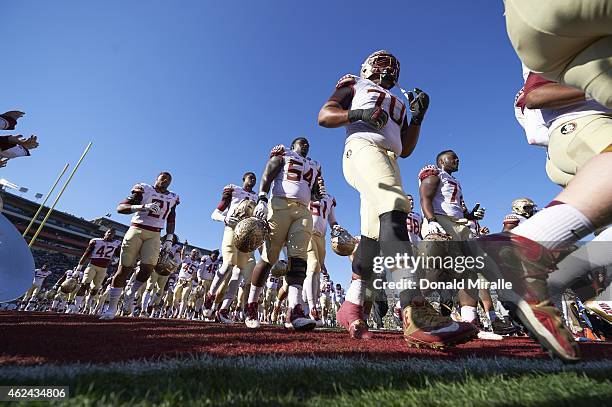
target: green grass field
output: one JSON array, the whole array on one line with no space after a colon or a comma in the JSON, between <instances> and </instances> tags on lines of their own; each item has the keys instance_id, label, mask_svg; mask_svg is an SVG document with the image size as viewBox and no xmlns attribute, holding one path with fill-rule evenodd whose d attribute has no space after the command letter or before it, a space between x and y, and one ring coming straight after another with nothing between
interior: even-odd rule
<instances>
[{"instance_id":1,"label":"green grass field","mask_svg":"<svg viewBox=\"0 0 612 407\"><path fill-rule=\"evenodd\" d=\"M5 385L70 385L71 396L69 400L53 403L57 405L86 406L90 405L129 406L163 405L168 406L224 405L367 406L507 406L516 405L539 406L606 406L612 399L612 365L611 361L591 362L568 366L552 360L540 361L501 359L464 359L445 361L422 359L395 361L378 361L354 359L310 358L282 358L266 357L230 357L221 359L209 357L151 362L132 362L107 365L80 365L13 367L0 368L0 382ZM32 405L41 403L23 402L19 405Z\"/></svg>"}]
</instances>

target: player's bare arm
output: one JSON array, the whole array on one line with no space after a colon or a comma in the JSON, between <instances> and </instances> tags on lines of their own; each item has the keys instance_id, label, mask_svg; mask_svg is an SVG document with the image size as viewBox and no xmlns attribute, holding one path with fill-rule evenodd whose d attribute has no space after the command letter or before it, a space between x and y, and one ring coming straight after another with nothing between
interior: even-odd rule
<instances>
[{"instance_id":1,"label":"player's bare arm","mask_svg":"<svg viewBox=\"0 0 612 407\"><path fill-rule=\"evenodd\" d=\"M77 269L81 269L83 265L85 265L93 252L95 245L94 241L91 241L88 246L86 250L83 254L78 263Z\"/></svg>"},{"instance_id":2,"label":"player's bare arm","mask_svg":"<svg viewBox=\"0 0 612 407\"><path fill-rule=\"evenodd\" d=\"M350 123L348 115L349 111L344 109L341 104L335 101L327 101L320 110L318 117L318 124L323 127L330 128L335 128L344 126Z\"/></svg>"},{"instance_id":3,"label":"player's bare arm","mask_svg":"<svg viewBox=\"0 0 612 407\"><path fill-rule=\"evenodd\" d=\"M173 235L175 231L176 215L176 206L174 206L171 210L169 215L168 216L167 220L166 229L167 236L171 236L170 237L171 240Z\"/></svg>"},{"instance_id":4,"label":"player's bare arm","mask_svg":"<svg viewBox=\"0 0 612 407\"><path fill-rule=\"evenodd\" d=\"M369 108L355 109L351 109L353 98L355 94L354 86L357 81L355 76L351 75L346 75L338 81L335 91L321 109L318 118L318 122L322 127L333 128L344 126L357 121L362 121L367 123L379 130L385 126L389 118L389 114L382 106L378 105Z\"/></svg>"},{"instance_id":5,"label":"player's bare arm","mask_svg":"<svg viewBox=\"0 0 612 407\"><path fill-rule=\"evenodd\" d=\"M439 186L440 180L438 176L431 175L423 179L419 188L420 198L420 204L424 215L427 220L435 219L435 215L433 207L433 201L437 190Z\"/></svg>"},{"instance_id":6,"label":"player's bare arm","mask_svg":"<svg viewBox=\"0 0 612 407\"><path fill-rule=\"evenodd\" d=\"M585 100L585 94L583 91L556 83L547 83L527 93L525 97L525 106L529 109L543 109L541 108L556 109L572 105Z\"/></svg>"},{"instance_id":7,"label":"player's bare arm","mask_svg":"<svg viewBox=\"0 0 612 407\"><path fill-rule=\"evenodd\" d=\"M282 156L272 156L268 161L265 168L260 185L259 195L262 196L262 194L266 195L269 193L272 182L282 169L284 163Z\"/></svg>"},{"instance_id":8,"label":"player's bare arm","mask_svg":"<svg viewBox=\"0 0 612 407\"><path fill-rule=\"evenodd\" d=\"M405 158L411 155L415 148L418 142L420 131L420 125L410 124L408 126L406 117L402 126L401 133L402 151L399 157Z\"/></svg>"}]
</instances>

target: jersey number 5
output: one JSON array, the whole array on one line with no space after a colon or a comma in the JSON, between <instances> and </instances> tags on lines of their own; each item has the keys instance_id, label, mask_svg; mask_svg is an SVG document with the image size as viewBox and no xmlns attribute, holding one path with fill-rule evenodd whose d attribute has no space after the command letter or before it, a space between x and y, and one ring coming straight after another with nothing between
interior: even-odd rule
<instances>
[{"instance_id":1,"label":"jersey number 5","mask_svg":"<svg viewBox=\"0 0 612 407\"><path fill-rule=\"evenodd\" d=\"M286 174L286 179L290 181L298 182L302 179L307 182L308 185L311 186L313 178L313 169L311 168L305 173L303 173L303 166L301 162L289 158Z\"/></svg>"}]
</instances>

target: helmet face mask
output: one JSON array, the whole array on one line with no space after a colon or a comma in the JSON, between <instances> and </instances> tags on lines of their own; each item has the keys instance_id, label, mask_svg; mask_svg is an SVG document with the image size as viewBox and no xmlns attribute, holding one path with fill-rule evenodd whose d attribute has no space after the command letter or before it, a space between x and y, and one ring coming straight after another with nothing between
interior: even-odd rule
<instances>
[{"instance_id":1,"label":"helmet face mask","mask_svg":"<svg viewBox=\"0 0 612 407\"><path fill-rule=\"evenodd\" d=\"M396 85L399 78L400 70L400 64L396 57L384 50L380 50L373 53L365 60L361 67L360 76L365 79L369 79L381 86L387 89L389 89Z\"/></svg>"}]
</instances>

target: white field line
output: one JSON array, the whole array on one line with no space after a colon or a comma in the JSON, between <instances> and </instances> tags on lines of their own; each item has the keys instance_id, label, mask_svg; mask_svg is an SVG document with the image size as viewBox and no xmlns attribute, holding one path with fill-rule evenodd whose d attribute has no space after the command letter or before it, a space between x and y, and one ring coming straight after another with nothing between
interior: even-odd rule
<instances>
[{"instance_id":1,"label":"white field line","mask_svg":"<svg viewBox=\"0 0 612 407\"><path fill-rule=\"evenodd\" d=\"M587 361L572 365L565 365L557 360L544 360L497 358L471 358L447 360L416 359L375 361L356 358L302 357L288 357L252 356L219 358L205 355L178 359L160 359L156 360L120 362L103 365L97 364L81 364L22 366L10 366L0 367L0 381L9 379L13 381L18 380L73 379L84 374L107 373L119 373L137 376L143 373L162 372L166 375L172 371L189 368L208 369L217 369L221 368L240 369L256 373L291 371L303 369L317 369L318 373L341 374L349 374L351 370L364 369L381 373L422 374L462 374L469 373L479 375L502 373L525 373L592 372L612 370L612 360Z\"/></svg>"}]
</instances>

